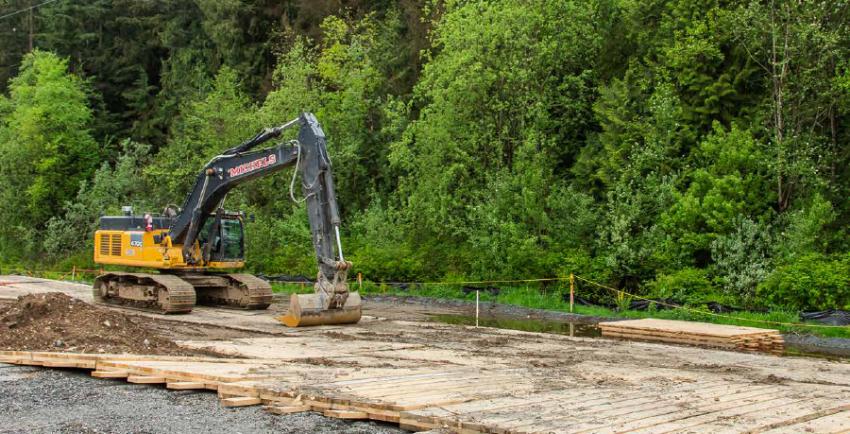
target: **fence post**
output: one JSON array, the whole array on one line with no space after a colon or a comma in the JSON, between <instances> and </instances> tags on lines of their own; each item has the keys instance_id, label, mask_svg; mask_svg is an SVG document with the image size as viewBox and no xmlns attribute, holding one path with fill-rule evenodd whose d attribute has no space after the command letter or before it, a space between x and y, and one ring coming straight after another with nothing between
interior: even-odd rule
<instances>
[{"instance_id":1,"label":"fence post","mask_svg":"<svg viewBox=\"0 0 850 434\"><path fill-rule=\"evenodd\" d=\"M574 313L574 304L575 282L575 278L574 273L570 273L569 278L570 290L569 309L570 313Z\"/></svg>"},{"instance_id":2,"label":"fence post","mask_svg":"<svg viewBox=\"0 0 850 434\"><path fill-rule=\"evenodd\" d=\"M76 267L75 264L72 268L72 273L71 280L74 281L76 280Z\"/></svg>"},{"instance_id":3,"label":"fence post","mask_svg":"<svg viewBox=\"0 0 850 434\"><path fill-rule=\"evenodd\" d=\"M362 273L360 272L359 271L357 275L358 289L361 293L362 291Z\"/></svg>"},{"instance_id":4,"label":"fence post","mask_svg":"<svg viewBox=\"0 0 850 434\"><path fill-rule=\"evenodd\" d=\"M475 327L478 328L479 326L479 295L480 291L476 289L476 308L475 323Z\"/></svg>"}]
</instances>

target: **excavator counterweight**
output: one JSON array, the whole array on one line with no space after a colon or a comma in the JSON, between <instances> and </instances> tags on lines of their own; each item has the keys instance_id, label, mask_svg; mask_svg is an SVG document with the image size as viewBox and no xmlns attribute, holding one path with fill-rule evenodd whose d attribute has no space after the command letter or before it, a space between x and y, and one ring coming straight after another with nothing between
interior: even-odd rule
<instances>
[{"instance_id":1,"label":"excavator counterweight","mask_svg":"<svg viewBox=\"0 0 850 434\"><path fill-rule=\"evenodd\" d=\"M292 295L289 311L280 321L291 327L311 325L357 323L360 319L361 305L359 294L348 292L347 273L352 264L344 260L339 232L340 220L330 161L322 128L312 114L304 113L297 118L275 128L267 128L252 138L211 159L200 172L182 207L167 206L161 216L134 216L130 210L123 216L102 217L95 238L95 263L159 269L159 273L108 272L96 278L93 290L96 301L167 313L188 313L195 303L249 309L266 309L272 301L271 285L267 282L249 274L234 274L229 271L244 267L243 213L225 211L223 206L227 193L238 185L294 166L293 178L288 184L290 197L296 201L293 189L300 174L302 192L307 211L318 268L314 295ZM258 150L254 149L261 144L279 137L287 128L299 126L297 139Z\"/></svg>"}]
</instances>

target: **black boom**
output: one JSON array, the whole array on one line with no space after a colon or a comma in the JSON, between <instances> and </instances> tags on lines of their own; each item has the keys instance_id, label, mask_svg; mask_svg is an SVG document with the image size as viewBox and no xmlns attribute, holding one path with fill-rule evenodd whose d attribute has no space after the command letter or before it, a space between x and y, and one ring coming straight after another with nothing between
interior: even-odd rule
<instances>
[{"instance_id":1,"label":"black boom","mask_svg":"<svg viewBox=\"0 0 850 434\"><path fill-rule=\"evenodd\" d=\"M174 219L168 233L173 243L183 245L183 258L189 264L196 264L201 259L195 257L193 248L199 232L208 218L219 209L227 193L233 188L245 182L274 173L296 164L301 178L316 255L321 271L328 279L332 279L339 263L344 261L338 237L340 220L332 175L330 158L327 153L325 135L314 115L304 112L299 118L277 127L266 129L252 138L212 159L199 174L192 190L187 196L181 211ZM295 125L300 126L297 142L276 145L262 150L252 150L257 146L280 136L284 130ZM339 251L335 254L335 244Z\"/></svg>"}]
</instances>

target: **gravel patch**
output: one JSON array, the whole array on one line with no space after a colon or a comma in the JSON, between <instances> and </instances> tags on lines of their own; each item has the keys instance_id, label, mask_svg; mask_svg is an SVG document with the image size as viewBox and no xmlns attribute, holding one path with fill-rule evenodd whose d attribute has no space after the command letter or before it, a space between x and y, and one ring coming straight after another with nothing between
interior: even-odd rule
<instances>
[{"instance_id":1,"label":"gravel patch","mask_svg":"<svg viewBox=\"0 0 850 434\"><path fill-rule=\"evenodd\" d=\"M220 407L218 398L214 393L199 391L170 391L161 386L136 385L117 380L103 380L90 377L87 371L48 369L0 364L0 433L172 433L176 432L235 433L265 433L270 432L293 433L311 432L315 433L386 434L407 433L394 425L371 422L351 422L329 418L313 412L285 415L272 415L258 406L228 409Z\"/></svg>"}]
</instances>

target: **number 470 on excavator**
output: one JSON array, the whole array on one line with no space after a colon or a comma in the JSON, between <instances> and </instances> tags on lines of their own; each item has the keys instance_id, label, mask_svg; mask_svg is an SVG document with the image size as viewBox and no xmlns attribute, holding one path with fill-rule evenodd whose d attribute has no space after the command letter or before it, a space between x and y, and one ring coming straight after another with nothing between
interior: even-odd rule
<instances>
[{"instance_id":1,"label":"number 470 on excavator","mask_svg":"<svg viewBox=\"0 0 850 434\"><path fill-rule=\"evenodd\" d=\"M94 241L94 259L96 263L155 269L158 273L109 271L97 277L92 288L96 302L121 305L164 313L188 313L197 304L264 310L271 304L272 292L269 283L252 275L224 271L244 267L243 213L224 211L223 204L227 193L237 185L295 166L289 194L295 200L293 192L296 175L300 175L317 262L319 268L313 294L291 296L289 310L280 320L288 326L357 323L361 315L361 301L358 293L349 291L346 275L352 264L344 259L339 233L340 219L324 133L313 114L304 113L297 118L275 128L268 128L241 144L225 151L208 162L198 176L182 207L166 207L161 216L136 216L125 206L125 216L102 216ZM294 126L299 126L298 139L257 150L257 146L280 136L283 131Z\"/></svg>"}]
</instances>

